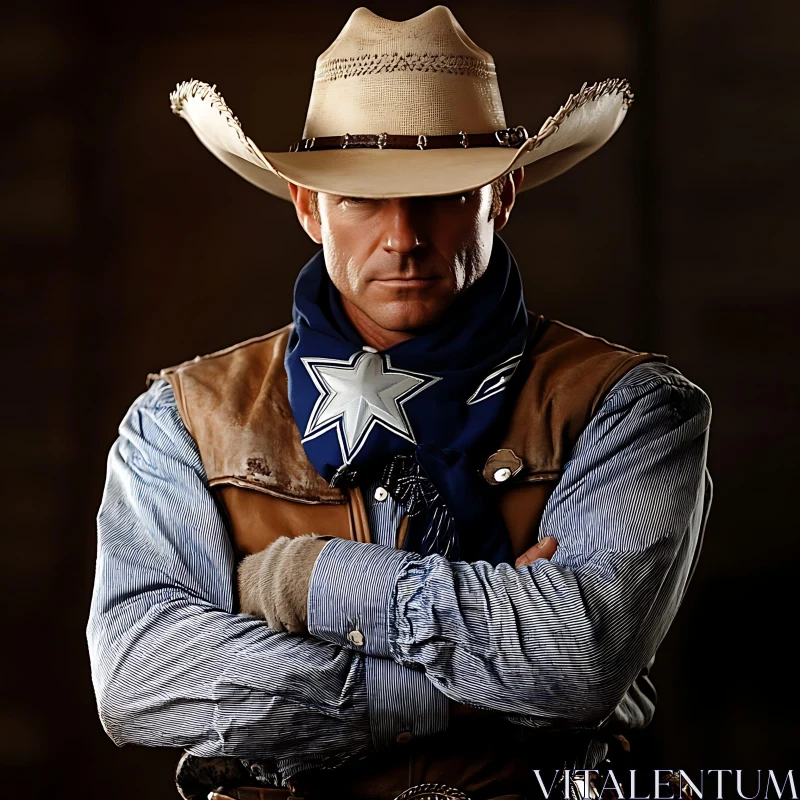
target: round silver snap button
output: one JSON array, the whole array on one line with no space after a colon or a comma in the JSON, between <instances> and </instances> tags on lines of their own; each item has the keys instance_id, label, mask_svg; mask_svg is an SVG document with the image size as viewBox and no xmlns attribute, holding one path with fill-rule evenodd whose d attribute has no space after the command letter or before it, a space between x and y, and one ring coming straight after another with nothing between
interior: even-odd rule
<instances>
[{"instance_id":1,"label":"round silver snap button","mask_svg":"<svg viewBox=\"0 0 800 800\"><path fill-rule=\"evenodd\" d=\"M379 502L382 502L386 500L388 496L388 492L386 488L379 486L374 493L374 499Z\"/></svg>"},{"instance_id":2,"label":"round silver snap button","mask_svg":"<svg viewBox=\"0 0 800 800\"><path fill-rule=\"evenodd\" d=\"M493 477L496 482L503 482L507 480L512 476L512 471L508 468L502 468L495 471Z\"/></svg>"},{"instance_id":3,"label":"round silver snap button","mask_svg":"<svg viewBox=\"0 0 800 800\"><path fill-rule=\"evenodd\" d=\"M369 353L378 353L377 349L373 347L368 345L364 345L363 347L362 345L362 350Z\"/></svg>"},{"instance_id":4,"label":"round silver snap button","mask_svg":"<svg viewBox=\"0 0 800 800\"><path fill-rule=\"evenodd\" d=\"M351 630L347 635L347 639L353 644L357 646L363 646L364 642L364 636L360 631L356 630Z\"/></svg>"}]
</instances>

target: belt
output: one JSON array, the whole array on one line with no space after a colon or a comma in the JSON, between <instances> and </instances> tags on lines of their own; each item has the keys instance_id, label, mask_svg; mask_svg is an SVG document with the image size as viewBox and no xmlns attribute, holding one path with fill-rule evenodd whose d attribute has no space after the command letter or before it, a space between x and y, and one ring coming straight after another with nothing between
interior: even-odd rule
<instances>
[{"instance_id":1,"label":"belt","mask_svg":"<svg viewBox=\"0 0 800 800\"><path fill-rule=\"evenodd\" d=\"M304 800L301 796L293 793L293 790L261 787L240 787L228 790L220 786L218 790L208 793L208 800ZM458 789L444 784L423 783L410 787L392 800L471 800L466 794ZM570 780L569 797L575 800L583 800L587 797L599 800L606 797L616 798L618 797L613 791L608 795L600 793L593 780L588 789L589 795L583 794L588 790L579 779L575 778ZM691 792L682 786L678 773L672 773L668 779L669 784L679 789L681 800L693 800ZM488 800L528 800L524 794L505 794ZM562 786L561 781L556 788Z\"/></svg>"},{"instance_id":2,"label":"belt","mask_svg":"<svg viewBox=\"0 0 800 800\"><path fill-rule=\"evenodd\" d=\"M465 721L457 730L417 740L342 766L334 770L314 769L296 774L287 782L288 789L259 785L238 759L223 759L219 765L190 761L181 761L189 770L179 768L177 782L181 796L188 800L328 800L333 797L347 797L351 800L451 800L523 800L527 796L538 797L531 768L559 770L581 760L587 743L563 737L552 731L542 734L499 720L470 725ZM207 778L216 777L213 783Z\"/></svg>"},{"instance_id":3,"label":"belt","mask_svg":"<svg viewBox=\"0 0 800 800\"><path fill-rule=\"evenodd\" d=\"M240 787L228 790L221 786L215 791L208 793L208 800L302 800L301 796L294 794L292 790L261 787ZM471 800L466 794L458 789L444 784L437 784L423 783L410 787L392 800ZM526 800L523 795L515 794L507 794L493 798L489 800Z\"/></svg>"},{"instance_id":4,"label":"belt","mask_svg":"<svg viewBox=\"0 0 800 800\"><path fill-rule=\"evenodd\" d=\"M259 787L243 787L227 789L224 787L220 787L208 793L208 800L295 800L296 796L286 789Z\"/></svg>"}]
</instances>

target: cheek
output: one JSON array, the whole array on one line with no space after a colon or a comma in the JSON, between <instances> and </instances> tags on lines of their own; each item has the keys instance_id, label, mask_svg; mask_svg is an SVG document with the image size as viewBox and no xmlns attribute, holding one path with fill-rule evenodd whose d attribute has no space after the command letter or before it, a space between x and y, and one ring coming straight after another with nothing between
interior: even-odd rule
<instances>
[{"instance_id":1,"label":"cheek","mask_svg":"<svg viewBox=\"0 0 800 800\"><path fill-rule=\"evenodd\" d=\"M340 233L334 235L326 225L323 229L322 243L325 260L329 275L334 285L341 294L351 300L360 292L360 266L361 262L358 254L353 251L349 237Z\"/></svg>"},{"instance_id":2,"label":"cheek","mask_svg":"<svg viewBox=\"0 0 800 800\"><path fill-rule=\"evenodd\" d=\"M488 219L490 208L490 198L483 197L473 212L465 222L460 234L459 246L453 262L455 285L456 291L460 291L469 287L484 273L490 257L492 248L494 228L493 222Z\"/></svg>"}]
</instances>

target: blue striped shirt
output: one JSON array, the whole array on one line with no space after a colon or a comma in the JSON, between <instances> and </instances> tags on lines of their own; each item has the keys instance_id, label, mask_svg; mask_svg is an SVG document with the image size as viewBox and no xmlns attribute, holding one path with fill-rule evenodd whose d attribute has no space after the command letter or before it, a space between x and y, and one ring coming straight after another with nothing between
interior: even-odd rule
<instances>
[{"instance_id":1,"label":"blue striped shirt","mask_svg":"<svg viewBox=\"0 0 800 800\"><path fill-rule=\"evenodd\" d=\"M170 385L161 379L136 399L123 419L108 458L107 478L99 511L96 574L87 630L93 682L102 726L115 743L181 747L198 756L232 756L255 761L253 777L278 787L300 770L336 766L391 745L402 732L423 736L448 727L447 699L496 710L516 724L594 729L608 719L639 728L651 721L653 705L631 686L641 668L651 662L679 607L701 545L701 531L711 503L712 487L706 463L711 407L707 395L672 366L648 362L629 370L613 387L583 432L544 510L539 536L554 535L560 544L554 558L525 567L459 562L395 550L392 544L402 510L392 500L367 502L374 544L329 540L315 564L309 596L309 636L272 631L262 619L234 613L235 560L223 512L210 492L197 446L181 421ZM363 646L354 645L346 635L356 628L364 635ZM592 766L604 756L605 749L595 751Z\"/></svg>"}]
</instances>

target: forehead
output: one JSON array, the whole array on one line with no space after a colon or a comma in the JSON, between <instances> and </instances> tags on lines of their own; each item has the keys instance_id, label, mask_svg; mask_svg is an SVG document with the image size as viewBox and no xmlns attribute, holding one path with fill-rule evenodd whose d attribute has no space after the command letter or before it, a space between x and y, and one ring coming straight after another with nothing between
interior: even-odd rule
<instances>
[{"instance_id":1,"label":"forehead","mask_svg":"<svg viewBox=\"0 0 800 800\"><path fill-rule=\"evenodd\" d=\"M453 194L423 195L396 197L383 197L351 195L340 195L333 193L316 192L311 189L309 193L313 197L320 197L327 201L333 201L351 199L362 201L366 203L411 203L444 201L464 197L478 197L487 192L492 191L494 185L488 184L473 189Z\"/></svg>"}]
</instances>

